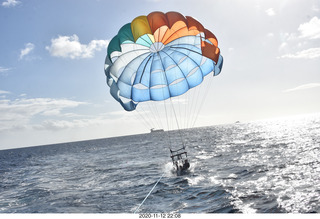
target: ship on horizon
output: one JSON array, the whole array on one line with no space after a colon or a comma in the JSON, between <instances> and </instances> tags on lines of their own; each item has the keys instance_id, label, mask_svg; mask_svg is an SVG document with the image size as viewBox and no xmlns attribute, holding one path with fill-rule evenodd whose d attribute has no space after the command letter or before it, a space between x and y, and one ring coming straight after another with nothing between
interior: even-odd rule
<instances>
[{"instance_id":1,"label":"ship on horizon","mask_svg":"<svg viewBox=\"0 0 320 219\"><path fill-rule=\"evenodd\" d=\"M164 132L164 130L162 129L158 129L152 128L151 130L150 128L150 133L159 132Z\"/></svg>"}]
</instances>

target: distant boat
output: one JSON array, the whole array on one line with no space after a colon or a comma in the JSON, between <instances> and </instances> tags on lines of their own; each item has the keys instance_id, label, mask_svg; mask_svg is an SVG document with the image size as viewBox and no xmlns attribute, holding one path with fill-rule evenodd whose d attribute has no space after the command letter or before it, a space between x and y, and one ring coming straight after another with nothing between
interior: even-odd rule
<instances>
[{"instance_id":1,"label":"distant boat","mask_svg":"<svg viewBox=\"0 0 320 219\"><path fill-rule=\"evenodd\" d=\"M154 128L150 129L151 134L152 133L157 132L164 132L164 130L162 129L155 129Z\"/></svg>"}]
</instances>

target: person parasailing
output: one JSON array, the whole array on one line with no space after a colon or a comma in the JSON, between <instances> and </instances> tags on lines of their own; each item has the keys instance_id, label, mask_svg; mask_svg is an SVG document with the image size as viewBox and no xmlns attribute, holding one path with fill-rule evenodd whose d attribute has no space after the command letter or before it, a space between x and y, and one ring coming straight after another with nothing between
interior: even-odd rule
<instances>
[{"instance_id":1,"label":"person parasailing","mask_svg":"<svg viewBox=\"0 0 320 219\"><path fill-rule=\"evenodd\" d=\"M170 149L171 156L170 156L172 160L174 167L175 165L176 171L180 174L181 174L185 172L189 169L190 165L189 161L188 160L187 153L185 149L185 146L182 146L184 147L177 150L174 150Z\"/></svg>"},{"instance_id":2,"label":"person parasailing","mask_svg":"<svg viewBox=\"0 0 320 219\"><path fill-rule=\"evenodd\" d=\"M176 115L180 109L174 109L175 104L180 107L179 101L183 103L184 99L178 99L178 105L173 101L180 96L186 97L184 94L188 95L192 89L203 83L204 79L209 73L213 72L213 76L219 75L223 64L223 58L218 47L218 41L214 34L207 29L198 21L194 18L189 16L184 16L177 12L170 12L164 13L156 11L151 13L146 16L140 16L133 19L131 23L125 24L113 38L108 45L105 63L105 73L111 96L127 111L136 111L137 107L146 104L155 104L158 102L163 102L164 110L167 123L167 131L175 130L169 126L172 121L176 123L176 129L181 130L181 124L178 120L179 116ZM181 137L183 147L177 150L170 150L172 161L177 170L187 170L190 166L183 140ZM198 95L192 95L192 100L200 100L201 104L190 104L185 113L197 112L195 118L190 123L194 125L198 111L193 106L202 106L204 97L197 99ZM140 115L147 124L151 120L142 117L149 112L151 112L155 118L164 118L155 115L159 110L152 105ZM167 135L170 141L170 133L166 131ZM173 117L168 116L172 112ZM194 118L192 115L187 117Z\"/></svg>"}]
</instances>

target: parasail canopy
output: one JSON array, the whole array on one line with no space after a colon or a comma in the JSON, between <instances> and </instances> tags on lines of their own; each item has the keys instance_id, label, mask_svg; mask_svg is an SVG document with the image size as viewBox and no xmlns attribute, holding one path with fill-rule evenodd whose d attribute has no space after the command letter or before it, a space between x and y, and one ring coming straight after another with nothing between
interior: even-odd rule
<instances>
[{"instance_id":1,"label":"parasail canopy","mask_svg":"<svg viewBox=\"0 0 320 219\"><path fill-rule=\"evenodd\" d=\"M125 110L130 111L135 110L139 102L152 101L160 101L186 93L190 89L195 87L202 83L205 76L212 72L214 76L219 74L222 68L223 60L218 47L218 41L214 34L208 30L197 20L189 16L184 16L177 12L153 12L148 15L136 17L132 22L125 25L121 28L118 33L110 42L107 51L108 52L105 63L105 73L107 77L107 83L110 87L110 93L122 106Z\"/></svg>"}]
</instances>

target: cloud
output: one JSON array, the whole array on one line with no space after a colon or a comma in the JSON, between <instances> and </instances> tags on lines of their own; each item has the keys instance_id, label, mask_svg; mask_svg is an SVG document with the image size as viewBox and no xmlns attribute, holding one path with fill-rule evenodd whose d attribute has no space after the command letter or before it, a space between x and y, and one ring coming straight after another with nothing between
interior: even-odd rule
<instances>
[{"instance_id":1,"label":"cloud","mask_svg":"<svg viewBox=\"0 0 320 219\"><path fill-rule=\"evenodd\" d=\"M54 131L63 129L74 128L76 127L76 123L74 122L62 120L47 120L42 123L43 124L35 125L34 127L35 129L40 130L52 130Z\"/></svg>"},{"instance_id":2,"label":"cloud","mask_svg":"<svg viewBox=\"0 0 320 219\"><path fill-rule=\"evenodd\" d=\"M48 119L44 121L41 123L35 125L32 127L38 130L46 130L55 131L65 129L87 128L89 127L91 128L95 127L108 126L110 127L110 124L117 120L115 117L121 116L119 117L125 118L126 121L131 120L136 117L131 114L125 113L122 111L118 111L120 112L110 113L106 113L95 115L86 116L82 115L78 115L74 114L70 116L74 118L73 119L65 118L69 116L67 115L63 118L65 119Z\"/></svg>"},{"instance_id":3,"label":"cloud","mask_svg":"<svg viewBox=\"0 0 320 219\"><path fill-rule=\"evenodd\" d=\"M310 21L303 23L299 25L296 32L292 33L280 33L280 36L282 40L282 43L280 47L285 44L285 45L292 44L297 45L300 47L309 43L313 43L316 41L309 41L311 40L320 39L320 19L316 16L312 18L311 17Z\"/></svg>"},{"instance_id":4,"label":"cloud","mask_svg":"<svg viewBox=\"0 0 320 219\"><path fill-rule=\"evenodd\" d=\"M94 56L95 51L99 51L103 49L107 48L109 41L107 40L93 40L87 44L81 44L78 36L74 34L75 35L69 36L58 36L58 38L55 38L51 40L51 45L46 47L46 48L50 53L53 56L58 57L75 59L78 58L78 59L83 58L90 58Z\"/></svg>"},{"instance_id":5,"label":"cloud","mask_svg":"<svg viewBox=\"0 0 320 219\"><path fill-rule=\"evenodd\" d=\"M282 41L281 45L279 47L279 51L286 52L287 54L282 55L276 58L304 59L315 59L320 57L320 47L313 47L318 45L320 43L316 42L320 39L320 19L315 16L308 21L299 25L296 32L292 33L282 33L280 34ZM294 49L301 50L297 52L290 52ZM311 47L313 48L306 48Z\"/></svg>"},{"instance_id":6,"label":"cloud","mask_svg":"<svg viewBox=\"0 0 320 219\"><path fill-rule=\"evenodd\" d=\"M274 33L270 32L267 34L267 37L274 37Z\"/></svg>"},{"instance_id":7,"label":"cloud","mask_svg":"<svg viewBox=\"0 0 320 219\"><path fill-rule=\"evenodd\" d=\"M312 5L312 10L316 12L319 12L320 11L320 7L319 9L318 5L314 5L316 4Z\"/></svg>"},{"instance_id":8,"label":"cloud","mask_svg":"<svg viewBox=\"0 0 320 219\"><path fill-rule=\"evenodd\" d=\"M14 0L9 0L2 2L2 6L5 7L13 7L21 3L20 1Z\"/></svg>"},{"instance_id":9,"label":"cloud","mask_svg":"<svg viewBox=\"0 0 320 219\"><path fill-rule=\"evenodd\" d=\"M300 32L300 36L301 38L314 39L319 39L320 37L320 20L319 18L315 16L310 21L299 25L298 30Z\"/></svg>"},{"instance_id":10,"label":"cloud","mask_svg":"<svg viewBox=\"0 0 320 219\"><path fill-rule=\"evenodd\" d=\"M2 67L0 65L0 74L5 75L7 75L7 72L12 69L8 68Z\"/></svg>"},{"instance_id":11,"label":"cloud","mask_svg":"<svg viewBox=\"0 0 320 219\"><path fill-rule=\"evenodd\" d=\"M281 51L285 49L288 45L288 43L286 42L285 42L281 43L281 45L279 47L279 51Z\"/></svg>"},{"instance_id":12,"label":"cloud","mask_svg":"<svg viewBox=\"0 0 320 219\"><path fill-rule=\"evenodd\" d=\"M5 68L0 66L0 71L1 73L4 72L11 70L9 68Z\"/></svg>"},{"instance_id":13,"label":"cloud","mask_svg":"<svg viewBox=\"0 0 320 219\"><path fill-rule=\"evenodd\" d=\"M61 111L67 108L74 108L87 103L64 99L40 98L34 98L28 99L22 98L24 99L9 100L5 99L0 101L0 131L6 130L10 130L14 129L18 127L27 127L32 119L36 118L36 116L44 117L61 115Z\"/></svg>"},{"instance_id":14,"label":"cloud","mask_svg":"<svg viewBox=\"0 0 320 219\"><path fill-rule=\"evenodd\" d=\"M286 92L290 92L299 90L312 89L310 88L320 87L320 83L307 83L309 84L305 84L298 86L297 87L285 90L283 91Z\"/></svg>"},{"instance_id":15,"label":"cloud","mask_svg":"<svg viewBox=\"0 0 320 219\"><path fill-rule=\"evenodd\" d=\"M265 11L268 16L274 16L276 14L274 9L272 8L270 8Z\"/></svg>"},{"instance_id":16,"label":"cloud","mask_svg":"<svg viewBox=\"0 0 320 219\"><path fill-rule=\"evenodd\" d=\"M64 120L46 120L42 123L37 125L35 125L32 127L38 130L47 130L56 131L64 129L69 129L90 127L95 126L104 125L108 123L108 120L105 118L99 118L101 119L96 118L93 118L89 119L75 119L70 121Z\"/></svg>"},{"instance_id":17,"label":"cloud","mask_svg":"<svg viewBox=\"0 0 320 219\"><path fill-rule=\"evenodd\" d=\"M296 53L286 54L279 57L277 58L283 58L300 59L312 59L319 58L320 56L320 47L316 48L312 48L297 52Z\"/></svg>"},{"instance_id":18,"label":"cloud","mask_svg":"<svg viewBox=\"0 0 320 219\"><path fill-rule=\"evenodd\" d=\"M5 94L9 94L11 92L8 91L0 90L0 95Z\"/></svg>"},{"instance_id":19,"label":"cloud","mask_svg":"<svg viewBox=\"0 0 320 219\"><path fill-rule=\"evenodd\" d=\"M19 59L21 60L22 59L33 51L35 47L34 44L30 43L27 43L25 47L25 48L20 51L20 55Z\"/></svg>"}]
</instances>

